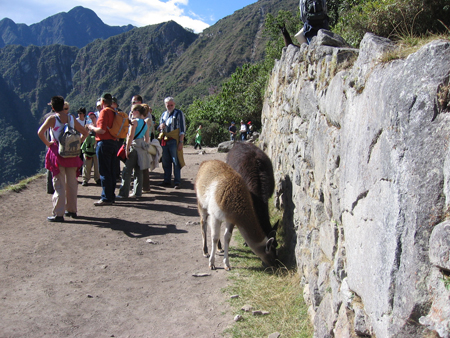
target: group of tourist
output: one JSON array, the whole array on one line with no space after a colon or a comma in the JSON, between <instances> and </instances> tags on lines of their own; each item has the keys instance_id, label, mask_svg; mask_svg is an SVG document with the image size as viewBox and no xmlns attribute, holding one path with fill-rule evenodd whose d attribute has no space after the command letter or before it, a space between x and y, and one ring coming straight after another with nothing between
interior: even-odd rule
<instances>
[{"instance_id":1,"label":"group of tourist","mask_svg":"<svg viewBox=\"0 0 450 338\"><path fill-rule=\"evenodd\" d=\"M154 140L155 132L155 121L150 107L142 102L142 97L138 95L133 96L129 118L130 124L127 136L124 140L117 139L109 131L119 108L117 100L107 92L97 101L97 112L91 112L86 117L86 108L79 108L77 120L69 112L69 105L62 96L53 96L50 103L52 112L38 130L38 136L48 148L45 160L45 167L52 173L54 190L52 215L47 218L49 222L64 222L64 216L77 218L77 210L78 177L82 167L82 186L86 186L91 176L92 166L94 166L94 181L101 186L101 195L99 200L94 203L95 206L113 205L117 199L140 198L143 192L149 191L149 169L155 159L148 150L152 145L161 149L161 157L164 174L164 180L158 184L167 187L172 185L172 167L174 188L179 190L181 182L181 169L184 165L183 154L183 146L186 128L184 113L175 107L175 100L168 96L164 101L166 110L162 115L156 129L159 130L159 140ZM75 129L81 136L81 156L65 158L58 153L58 142L66 124ZM120 164L118 152L123 143L125 154L119 193L115 195L116 181L120 174ZM132 194L130 196L131 175L135 177ZM48 130L50 137L45 137Z\"/></svg>"},{"instance_id":2,"label":"group of tourist","mask_svg":"<svg viewBox=\"0 0 450 338\"><path fill-rule=\"evenodd\" d=\"M252 136L254 131L254 127L251 121L248 121L247 124L242 119L240 122L240 131L239 129L240 137L240 141L244 141L248 139ZM236 141L237 129L237 128L234 121L232 121L230 126L228 130L230 134L230 140L232 141Z\"/></svg>"}]
</instances>

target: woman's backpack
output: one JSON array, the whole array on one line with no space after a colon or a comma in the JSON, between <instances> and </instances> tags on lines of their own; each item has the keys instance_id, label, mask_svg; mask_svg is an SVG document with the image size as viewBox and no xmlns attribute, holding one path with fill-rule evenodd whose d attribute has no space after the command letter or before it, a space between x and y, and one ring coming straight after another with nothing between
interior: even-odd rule
<instances>
[{"instance_id":1,"label":"woman's backpack","mask_svg":"<svg viewBox=\"0 0 450 338\"><path fill-rule=\"evenodd\" d=\"M65 158L76 157L80 155L81 140L81 136L74 128L74 120L73 116L69 114L68 117L68 123L65 124L61 133L58 140L59 145L58 146L58 152L61 157ZM62 123L58 116L55 116L58 121L62 124Z\"/></svg>"}]
</instances>

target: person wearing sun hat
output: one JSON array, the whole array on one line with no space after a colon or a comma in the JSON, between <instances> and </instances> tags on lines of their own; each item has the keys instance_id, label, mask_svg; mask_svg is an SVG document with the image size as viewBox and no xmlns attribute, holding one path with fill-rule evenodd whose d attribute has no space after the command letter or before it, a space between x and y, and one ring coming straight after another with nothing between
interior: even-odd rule
<instances>
[{"instance_id":1,"label":"person wearing sun hat","mask_svg":"<svg viewBox=\"0 0 450 338\"><path fill-rule=\"evenodd\" d=\"M247 134L249 140L252 137L254 129L254 127L251 121L248 121L247 126L248 124L248 132Z\"/></svg>"}]
</instances>

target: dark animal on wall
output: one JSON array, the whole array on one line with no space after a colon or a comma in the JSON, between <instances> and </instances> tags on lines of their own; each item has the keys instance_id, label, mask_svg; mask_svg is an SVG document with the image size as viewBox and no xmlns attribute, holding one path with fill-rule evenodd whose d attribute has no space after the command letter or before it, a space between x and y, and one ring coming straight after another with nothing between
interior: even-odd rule
<instances>
[{"instance_id":1,"label":"dark animal on wall","mask_svg":"<svg viewBox=\"0 0 450 338\"><path fill-rule=\"evenodd\" d=\"M275 183L272 163L268 156L260 149L252 143L248 142L236 142L232 149L228 153L226 161L230 166L240 174L246 183L251 195L256 214L261 226L268 237L275 237L276 230L278 226L278 223L272 228L270 221L268 202L274 191ZM273 245L277 246L276 239Z\"/></svg>"}]
</instances>

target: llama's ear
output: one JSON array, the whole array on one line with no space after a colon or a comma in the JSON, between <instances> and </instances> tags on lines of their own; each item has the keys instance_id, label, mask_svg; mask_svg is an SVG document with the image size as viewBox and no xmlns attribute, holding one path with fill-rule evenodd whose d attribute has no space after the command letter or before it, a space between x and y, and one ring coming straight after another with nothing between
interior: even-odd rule
<instances>
[{"instance_id":1,"label":"llama's ear","mask_svg":"<svg viewBox=\"0 0 450 338\"><path fill-rule=\"evenodd\" d=\"M274 242L274 238L273 237L271 238L266 242L266 246L265 250L268 255L271 252L273 243Z\"/></svg>"}]
</instances>

